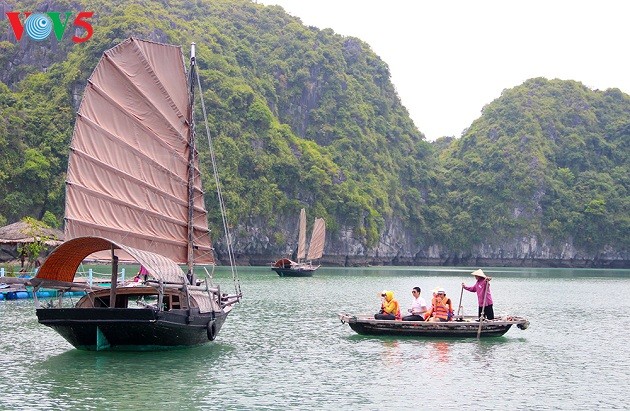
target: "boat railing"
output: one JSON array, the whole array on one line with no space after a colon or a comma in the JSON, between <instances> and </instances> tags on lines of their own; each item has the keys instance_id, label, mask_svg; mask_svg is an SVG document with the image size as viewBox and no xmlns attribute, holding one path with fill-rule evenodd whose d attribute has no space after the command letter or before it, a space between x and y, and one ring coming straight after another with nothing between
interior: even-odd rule
<instances>
[{"instance_id":1,"label":"boat railing","mask_svg":"<svg viewBox=\"0 0 630 411\"><path fill-rule=\"evenodd\" d=\"M210 286L208 281L198 283L204 285L188 285L181 283L166 282L150 279L144 282L147 283L152 283L156 288L164 290L165 289L175 289L183 291L200 291L208 293L215 296L217 302L219 302L221 308L239 303L242 298L242 294L233 294L221 293L221 289L219 285L215 286Z\"/></svg>"},{"instance_id":2,"label":"boat railing","mask_svg":"<svg viewBox=\"0 0 630 411\"><path fill-rule=\"evenodd\" d=\"M45 288L56 289L64 291L93 291L103 289L108 287L103 287L79 281L69 282L36 278L31 278L25 283L38 289L43 287Z\"/></svg>"}]
</instances>

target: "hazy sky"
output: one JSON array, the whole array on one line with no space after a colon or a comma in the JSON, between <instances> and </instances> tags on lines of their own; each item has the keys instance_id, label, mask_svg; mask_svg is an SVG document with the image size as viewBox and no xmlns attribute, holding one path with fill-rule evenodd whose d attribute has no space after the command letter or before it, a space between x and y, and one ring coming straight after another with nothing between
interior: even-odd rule
<instances>
[{"instance_id":1,"label":"hazy sky","mask_svg":"<svg viewBox=\"0 0 630 411\"><path fill-rule=\"evenodd\" d=\"M619 88L626 93L630 92L630 1L620 0L387 0L258 0L258 4L279 4L290 14L300 18L304 24L324 28L331 28L338 34L357 37L365 41L388 64L396 90L419 130L431 141L444 135L459 137L464 129L480 116L483 106L498 98L503 90L514 87L533 77L555 78L579 81L593 89Z\"/></svg>"}]
</instances>

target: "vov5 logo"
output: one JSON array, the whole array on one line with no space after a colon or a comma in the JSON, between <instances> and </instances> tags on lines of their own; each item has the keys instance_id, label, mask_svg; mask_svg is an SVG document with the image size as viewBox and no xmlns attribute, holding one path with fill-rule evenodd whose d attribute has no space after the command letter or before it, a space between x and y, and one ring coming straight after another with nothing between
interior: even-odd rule
<instances>
[{"instance_id":1,"label":"vov5 logo","mask_svg":"<svg viewBox=\"0 0 630 411\"><path fill-rule=\"evenodd\" d=\"M38 13L13 11L15 12L6 12L7 16L17 40L20 41L24 33L33 40L39 41L48 38L53 31L58 41L61 41L71 18L72 12L54 12ZM77 14L73 21L72 25L84 29L86 33L81 37L75 35L71 38L74 43L81 43L90 39L93 34L93 29L91 24L86 20L92 17L95 12L82 11ZM24 24L20 19L20 14L24 15Z\"/></svg>"}]
</instances>

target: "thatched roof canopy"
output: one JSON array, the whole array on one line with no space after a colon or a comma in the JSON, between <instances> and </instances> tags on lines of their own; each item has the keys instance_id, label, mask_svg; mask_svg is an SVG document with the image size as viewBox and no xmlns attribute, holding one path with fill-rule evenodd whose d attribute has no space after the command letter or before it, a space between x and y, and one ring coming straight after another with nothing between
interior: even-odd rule
<instances>
[{"instance_id":1,"label":"thatched roof canopy","mask_svg":"<svg viewBox=\"0 0 630 411\"><path fill-rule=\"evenodd\" d=\"M19 221L0 228L0 244L9 244L14 245L32 243L44 239L44 244L48 246L56 246L62 243L64 238L63 232L53 228L41 226L35 226L24 221Z\"/></svg>"}]
</instances>

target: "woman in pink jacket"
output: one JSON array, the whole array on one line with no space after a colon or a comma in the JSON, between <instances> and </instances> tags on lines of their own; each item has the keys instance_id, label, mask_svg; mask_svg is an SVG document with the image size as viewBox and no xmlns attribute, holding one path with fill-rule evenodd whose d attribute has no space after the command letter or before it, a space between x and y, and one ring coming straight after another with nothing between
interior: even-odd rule
<instances>
[{"instance_id":1,"label":"woman in pink jacket","mask_svg":"<svg viewBox=\"0 0 630 411\"><path fill-rule=\"evenodd\" d=\"M463 288L468 291L477 293L478 301L478 315L480 319L483 313L485 318L489 320L494 320L493 302L489 282L492 278L487 276L481 269L479 269L471 273L476 279L476 283L470 287L462 283Z\"/></svg>"}]
</instances>

